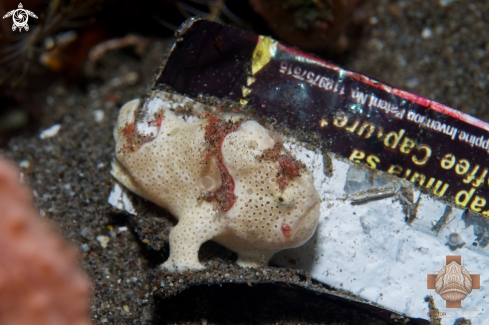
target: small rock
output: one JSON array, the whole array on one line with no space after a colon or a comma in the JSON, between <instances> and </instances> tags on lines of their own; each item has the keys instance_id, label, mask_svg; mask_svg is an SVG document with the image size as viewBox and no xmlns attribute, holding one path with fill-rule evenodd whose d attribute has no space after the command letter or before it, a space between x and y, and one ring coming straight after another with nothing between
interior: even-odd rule
<instances>
[{"instance_id":1,"label":"small rock","mask_svg":"<svg viewBox=\"0 0 489 325\"><path fill-rule=\"evenodd\" d=\"M23 160L19 163L19 167L26 169L28 169L30 166L30 162L27 160Z\"/></svg>"},{"instance_id":2,"label":"small rock","mask_svg":"<svg viewBox=\"0 0 489 325\"><path fill-rule=\"evenodd\" d=\"M139 79L139 74L136 72L129 72L125 77L125 82L126 80L127 84L132 85L136 84Z\"/></svg>"},{"instance_id":3,"label":"small rock","mask_svg":"<svg viewBox=\"0 0 489 325\"><path fill-rule=\"evenodd\" d=\"M451 233L448 237L448 244L451 246L457 246L462 244L463 242L463 237L458 233Z\"/></svg>"},{"instance_id":4,"label":"small rock","mask_svg":"<svg viewBox=\"0 0 489 325\"><path fill-rule=\"evenodd\" d=\"M97 236L97 241L99 241L102 247L105 248L106 248L108 243L110 239L108 236Z\"/></svg>"},{"instance_id":5,"label":"small rock","mask_svg":"<svg viewBox=\"0 0 489 325\"><path fill-rule=\"evenodd\" d=\"M92 112L94 117L94 120L98 123L102 122L104 119L105 115L104 111L97 109Z\"/></svg>"},{"instance_id":6,"label":"small rock","mask_svg":"<svg viewBox=\"0 0 489 325\"><path fill-rule=\"evenodd\" d=\"M421 36L423 39L427 39L432 37L433 34L431 29L427 27L425 28L424 28L421 34Z\"/></svg>"},{"instance_id":7,"label":"small rock","mask_svg":"<svg viewBox=\"0 0 489 325\"><path fill-rule=\"evenodd\" d=\"M371 18L370 16L369 23L372 25L374 25L378 23L379 21L379 20L376 16L372 16Z\"/></svg>"},{"instance_id":8,"label":"small rock","mask_svg":"<svg viewBox=\"0 0 489 325\"><path fill-rule=\"evenodd\" d=\"M440 4L443 8L444 7L450 4L453 0L440 0Z\"/></svg>"},{"instance_id":9,"label":"small rock","mask_svg":"<svg viewBox=\"0 0 489 325\"><path fill-rule=\"evenodd\" d=\"M57 124L43 131L39 136L42 139L53 137L58 133L61 127L61 125L59 124Z\"/></svg>"},{"instance_id":10,"label":"small rock","mask_svg":"<svg viewBox=\"0 0 489 325\"><path fill-rule=\"evenodd\" d=\"M93 237L91 229L88 227L84 227L81 231L80 233L84 238L89 239L93 239Z\"/></svg>"},{"instance_id":11,"label":"small rock","mask_svg":"<svg viewBox=\"0 0 489 325\"><path fill-rule=\"evenodd\" d=\"M419 84L419 79L417 78L411 78L407 80L406 81L406 87L411 88L417 87Z\"/></svg>"}]
</instances>

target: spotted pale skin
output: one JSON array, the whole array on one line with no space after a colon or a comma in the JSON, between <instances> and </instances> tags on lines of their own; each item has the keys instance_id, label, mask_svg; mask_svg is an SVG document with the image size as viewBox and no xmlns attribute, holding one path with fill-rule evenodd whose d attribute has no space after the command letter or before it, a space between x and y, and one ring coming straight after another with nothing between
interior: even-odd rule
<instances>
[{"instance_id":1,"label":"spotted pale skin","mask_svg":"<svg viewBox=\"0 0 489 325\"><path fill-rule=\"evenodd\" d=\"M318 224L320 201L319 195L313 184L313 178L307 169L302 170L299 176L293 177L285 188L280 189L276 177L280 167L277 161L256 159L266 150L273 148L279 139L253 120L242 122L236 130L224 137L221 148L222 156L221 163L216 156L205 159L207 153L205 140L206 130L209 120L202 118L184 119L176 113L177 109L192 107L193 113L202 116L203 106L183 96L156 91L146 102L147 114L152 114L141 124L134 120L140 109L139 100L134 100L122 106L114 132L116 157L112 164L111 174L129 190L165 208L178 219L178 223L170 232L170 258L161 266L171 271L200 270L205 267L199 262L198 253L201 245L208 240L213 240L239 254L237 264L244 267L258 265L263 261L267 262L273 254L281 250L300 246L311 238ZM218 210L215 200L202 199L204 193L211 197L223 186L222 165L232 179L235 202L227 211ZM152 125L150 136L139 145L131 147L131 135L142 130L128 131L130 125Z\"/></svg>"}]
</instances>

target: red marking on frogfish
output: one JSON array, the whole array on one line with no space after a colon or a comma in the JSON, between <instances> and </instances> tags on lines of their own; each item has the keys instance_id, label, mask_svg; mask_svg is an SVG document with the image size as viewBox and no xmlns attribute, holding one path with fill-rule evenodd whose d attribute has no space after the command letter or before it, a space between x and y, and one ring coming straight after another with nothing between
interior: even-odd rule
<instances>
[{"instance_id":1,"label":"red marking on frogfish","mask_svg":"<svg viewBox=\"0 0 489 325\"><path fill-rule=\"evenodd\" d=\"M281 228L283 233L285 237L291 237L292 233L291 235L291 228L288 224L284 223L282 223Z\"/></svg>"},{"instance_id":2,"label":"red marking on frogfish","mask_svg":"<svg viewBox=\"0 0 489 325\"><path fill-rule=\"evenodd\" d=\"M132 123L127 123L121 131L126 139L126 145L122 147L119 151L120 152L130 151L133 152L139 149L143 145L150 142L155 138L142 134L140 134L137 130L134 122L130 122Z\"/></svg>"},{"instance_id":3,"label":"red marking on frogfish","mask_svg":"<svg viewBox=\"0 0 489 325\"><path fill-rule=\"evenodd\" d=\"M266 160L271 161L275 161L279 163L279 171L277 174L277 182L279 185L279 189L282 191L288 186L290 181L295 177L300 176L300 171L303 167L299 161L297 161L293 156L292 158L290 150L287 154L280 154L284 146L280 143L276 143L273 148L264 150L261 156L256 157L259 161Z\"/></svg>"},{"instance_id":4,"label":"red marking on frogfish","mask_svg":"<svg viewBox=\"0 0 489 325\"><path fill-rule=\"evenodd\" d=\"M161 114L158 114L155 120L148 122L148 125L151 126L157 125L158 129L160 129L163 119L164 121L164 117L163 113L159 113Z\"/></svg>"},{"instance_id":5,"label":"red marking on frogfish","mask_svg":"<svg viewBox=\"0 0 489 325\"><path fill-rule=\"evenodd\" d=\"M214 194L217 202L216 210L225 212L229 211L236 201L237 197L234 193L235 185L233 180L227 169L222 162L222 145L225 138L230 133L234 132L238 129L239 123L234 123L230 121L225 121L210 113L206 112L201 117L207 120L208 123L205 129L205 137L207 145L209 149L204 158L203 161L207 161L212 156L216 158L222 182L221 188ZM217 112L221 111L219 106Z\"/></svg>"},{"instance_id":6,"label":"red marking on frogfish","mask_svg":"<svg viewBox=\"0 0 489 325\"><path fill-rule=\"evenodd\" d=\"M235 185L233 180L231 176L226 168L220 161L216 161L219 169L222 182L222 186L216 193L216 198L218 205L215 210L226 212L230 210L236 201L238 199L234 193Z\"/></svg>"},{"instance_id":7,"label":"red marking on frogfish","mask_svg":"<svg viewBox=\"0 0 489 325\"><path fill-rule=\"evenodd\" d=\"M286 173L290 176L288 177L294 177L299 176L300 165L298 161L295 160L290 158L290 151L289 153L286 157L282 157L279 159L279 163L281 167L284 171Z\"/></svg>"},{"instance_id":8,"label":"red marking on frogfish","mask_svg":"<svg viewBox=\"0 0 489 325\"><path fill-rule=\"evenodd\" d=\"M132 122L128 124L127 123L123 130L123 133L126 138L131 138L138 134L135 128L134 122Z\"/></svg>"}]
</instances>

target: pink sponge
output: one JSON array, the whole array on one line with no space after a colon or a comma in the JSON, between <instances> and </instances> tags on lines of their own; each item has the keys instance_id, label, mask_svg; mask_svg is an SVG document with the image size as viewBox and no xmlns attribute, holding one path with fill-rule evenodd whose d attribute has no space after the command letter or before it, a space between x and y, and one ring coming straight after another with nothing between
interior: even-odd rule
<instances>
[{"instance_id":1,"label":"pink sponge","mask_svg":"<svg viewBox=\"0 0 489 325\"><path fill-rule=\"evenodd\" d=\"M87 319L90 283L78 264L76 249L62 239L61 236L44 223L34 208L29 188L19 183L19 171L10 163L0 158L0 324L7 325L27 324L32 325L87 325L92 323Z\"/></svg>"}]
</instances>

